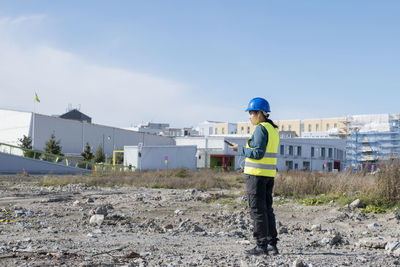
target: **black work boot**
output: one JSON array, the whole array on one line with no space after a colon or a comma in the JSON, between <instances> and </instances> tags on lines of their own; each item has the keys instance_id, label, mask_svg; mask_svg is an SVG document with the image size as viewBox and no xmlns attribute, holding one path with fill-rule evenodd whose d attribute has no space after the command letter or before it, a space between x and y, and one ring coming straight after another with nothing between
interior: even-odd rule
<instances>
[{"instance_id":1,"label":"black work boot","mask_svg":"<svg viewBox=\"0 0 400 267\"><path fill-rule=\"evenodd\" d=\"M278 255L279 253L278 249L276 245L268 244L267 249L267 250L272 252L270 253L273 255Z\"/></svg>"},{"instance_id":2,"label":"black work boot","mask_svg":"<svg viewBox=\"0 0 400 267\"><path fill-rule=\"evenodd\" d=\"M268 255L268 250L266 246L261 246L257 245L257 246L251 249L247 250L245 250L245 254L249 255L253 255L257 256L262 255Z\"/></svg>"}]
</instances>

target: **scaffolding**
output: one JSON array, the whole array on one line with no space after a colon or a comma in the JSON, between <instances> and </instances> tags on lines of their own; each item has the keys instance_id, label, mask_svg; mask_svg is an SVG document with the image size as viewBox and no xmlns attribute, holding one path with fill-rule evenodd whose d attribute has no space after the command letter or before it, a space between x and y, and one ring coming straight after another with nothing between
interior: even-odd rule
<instances>
[{"instance_id":1,"label":"scaffolding","mask_svg":"<svg viewBox=\"0 0 400 267\"><path fill-rule=\"evenodd\" d=\"M349 136L347 139L346 150L346 165L357 168L369 165L376 165L380 161L399 157L400 153L400 136L399 119L398 115L384 114L377 114L375 115L363 115L349 116L347 119L347 124Z\"/></svg>"}]
</instances>

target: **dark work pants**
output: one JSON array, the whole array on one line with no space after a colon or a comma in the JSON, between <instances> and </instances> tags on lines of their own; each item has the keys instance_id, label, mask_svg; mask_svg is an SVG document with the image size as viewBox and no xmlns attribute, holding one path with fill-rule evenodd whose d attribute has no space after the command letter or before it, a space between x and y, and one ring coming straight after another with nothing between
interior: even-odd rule
<instances>
[{"instance_id":1,"label":"dark work pants","mask_svg":"<svg viewBox=\"0 0 400 267\"><path fill-rule=\"evenodd\" d=\"M253 235L258 245L262 246L266 246L267 244L276 245L278 240L277 236L275 216L272 207L273 201L272 192L274 184L274 178L271 177L248 175L246 173L246 178L247 196L250 210L250 214L253 221Z\"/></svg>"}]
</instances>

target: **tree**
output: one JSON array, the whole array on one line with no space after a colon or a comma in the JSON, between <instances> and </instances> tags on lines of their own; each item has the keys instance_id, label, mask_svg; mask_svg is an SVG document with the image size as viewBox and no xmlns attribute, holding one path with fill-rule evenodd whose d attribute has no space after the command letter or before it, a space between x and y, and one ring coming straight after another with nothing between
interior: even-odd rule
<instances>
[{"instance_id":1,"label":"tree","mask_svg":"<svg viewBox=\"0 0 400 267\"><path fill-rule=\"evenodd\" d=\"M52 133L49 140L45 143L45 152L51 154L63 156L62 152L61 154L62 146L60 146L61 140L56 140L54 133ZM45 160L49 161L53 161L56 159L50 156L45 156Z\"/></svg>"},{"instance_id":2,"label":"tree","mask_svg":"<svg viewBox=\"0 0 400 267\"><path fill-rule=\"evenodd\" d=\"M18 140L19 142L19 146L24 149L24 150L23 154L25 158L26 157L33 158L34 156L34 152L32 150L32 139L30 137L23 135L23 138L19 138Z\"/></svg>"},{"instance_id":3,"label":"tree","mask_svg":"<svg viewBox=\"0 0 400 267\"><path fill-rule=\"evenodd\" d=\"M94 157L94 161L97 163L103 163L105 160L105 156L103 152L103 149L101 145L99 145L98 149L97 149Z\"/></svg>"},{"instance_id":4,"label":"tree","mask_svg":"<svg viewBox=\"0 0 400 267\"><path fill-rule=\"evenodd\" d=\"M81 154L81 155L85 161L91 161L94 157L93 153L91 152L91 148L88 142L87 142L84 150Z\"/></svg>"}]
</instances>

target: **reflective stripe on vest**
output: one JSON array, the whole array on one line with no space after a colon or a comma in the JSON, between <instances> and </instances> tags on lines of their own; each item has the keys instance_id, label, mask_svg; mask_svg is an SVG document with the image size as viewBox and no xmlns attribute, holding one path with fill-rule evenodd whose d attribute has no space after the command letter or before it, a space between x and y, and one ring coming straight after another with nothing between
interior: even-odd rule
<instances>
[{"instance_id":1,"label":"reflective stripe on vest","mask_svg":"<svg viewBox=\"0 0 400 267\"><path fill-rule=\"evenodd\" d=\"M259 123L264 127L265 127L268 133L268 141L265 152L264 156L260 159L256 159L246 158L245 163L244 173L247 174L261 176L275 177L276 173L277 163L277 155L279 143L279 134L277 130L269 123L263 122L265 123ZM254 149L249 146L249 141L253 138L251 137L246 144L246 148Z\"/></svg>"}]
</instances>

